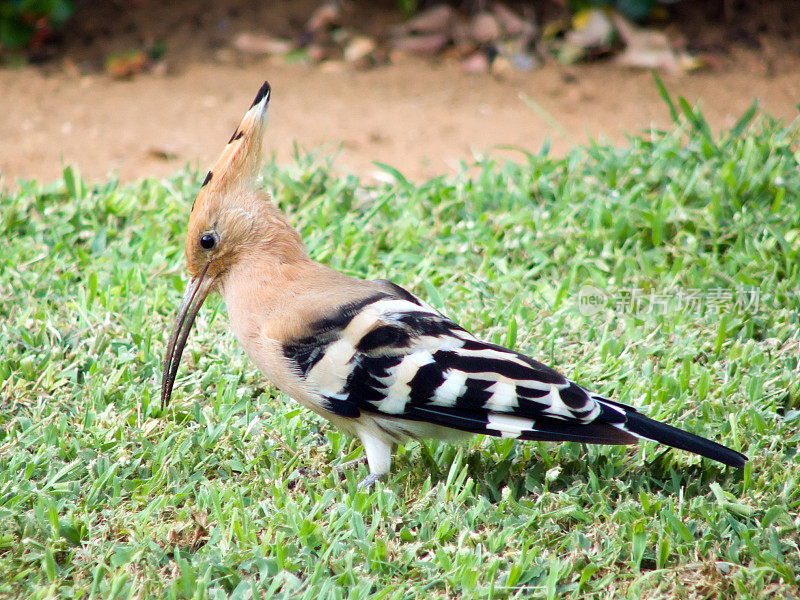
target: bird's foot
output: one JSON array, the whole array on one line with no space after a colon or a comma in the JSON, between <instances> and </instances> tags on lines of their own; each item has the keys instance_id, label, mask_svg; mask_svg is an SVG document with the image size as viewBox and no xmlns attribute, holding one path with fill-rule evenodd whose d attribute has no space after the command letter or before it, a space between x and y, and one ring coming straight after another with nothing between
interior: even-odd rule
<instances>
[{"instance_id":1,"label":"bird's foot","mask_svg":"<svg viewBox=\"0 0 800 600\"><path fill-rule=\"evenodd\" d=\"M341 472L348 468L352 466L366 461L366 457L367 456L363 455L359 457L351 460L349 460L344 462L337 465L333 465L333 467L336 471Z\"/></svg>"},{"instance_id":2,"label":"bird's foot","mask_svg":"<svg viewBox=\"0 0 800 600\"><path fill-rule=\"evenodd\" d=\"M382 475L371 473L366 477L358 484L357 489L358 491L362 491L368 489L374 485L378 481L382 478Z\"/></svg>"}]
</instances>

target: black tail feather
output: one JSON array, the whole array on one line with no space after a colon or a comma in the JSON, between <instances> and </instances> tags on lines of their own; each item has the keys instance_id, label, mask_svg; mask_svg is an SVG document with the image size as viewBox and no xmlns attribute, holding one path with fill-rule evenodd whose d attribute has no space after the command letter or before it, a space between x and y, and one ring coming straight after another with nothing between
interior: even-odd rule
<instances>
[{"instance_id":1,"label":"black tail feather","mask_svg":"<svg viewBox=\"0 0 800 600\"><path fill-rule=\"evenodd\" d=\"M673 447L695 453L733 467L743 468L748 459L745 455L710 440L652 419L635 412L626 412L626 423L622 426L627 431L635 435Z\"/></svg>"}]
</instances>

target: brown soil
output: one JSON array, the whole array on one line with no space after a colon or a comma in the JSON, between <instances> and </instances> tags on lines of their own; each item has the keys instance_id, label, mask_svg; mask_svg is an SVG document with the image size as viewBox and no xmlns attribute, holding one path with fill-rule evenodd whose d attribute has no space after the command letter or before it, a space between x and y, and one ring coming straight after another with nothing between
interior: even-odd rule
<instances>
[{"instance_id":1,"label":"brown soil","mask_svg":"<svg viewBox=\"0 0 800 600\"><path fill-rule=\"evenodd\" d=\"M512 72L502 76L463 74L454 58L431 60L408 59L367 71L286 63L283 59L242 60L226 48L233 33L265 29L283 36L298 28L316 2L287 3L293 9L256 9L258 3L185 0L168 4L139 1L149 7L148 20L132 9L124 19L110 11L74 25L79 33L60 50L59 59L44 65L0 70L0 185L10 185L17 177L48 181L60 176L63 165L74 165L91 181L116 173L124 180L169 174L188 163L204 171L216 157L264 78L272 83L271 130L267 142L282 163L290 160L294 145L338 154L338 168L369 177L377 171L372 161L390 163L414 180L452 172L460 161L488 152L499 156L507 145L537 152L548 137L556 154L592 137L602 136L615 143L625 143L625 133L669 125L669 114L648 72L626 70L608 62L565 67L552 62L531 73ZM800 61L793 27L784 32L786 13L778 11L767 20L774 25L751 28L723 25L700 31L692 14L672 26L692 33L692 45L710 56L713 67L695 73L661 76L672 93L699 103L715 131L731 125L757 97L765 113L788 120L795 118L800 97ZM123 82L94 69L108 51L146 47L158 38L165 42L168 71L164 74L143 73ZM393 12L364 10L359 20L372 31L398 18Z\"/></svg>"}]
</instances>

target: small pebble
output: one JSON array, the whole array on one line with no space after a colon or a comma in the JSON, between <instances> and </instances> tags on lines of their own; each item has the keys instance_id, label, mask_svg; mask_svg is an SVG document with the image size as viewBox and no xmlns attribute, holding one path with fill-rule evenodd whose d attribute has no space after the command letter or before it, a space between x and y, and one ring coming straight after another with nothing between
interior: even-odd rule
<instances>
[{"instance_id":1,"label":"small pebble","mask_svg":"<svg viewBox=\"0 0 800 600\"><path fill-rule=\"evenodd\" d=\"M347 45L344 50L343 56L345 61L351 63L360 61L370 55L376 48L376 44L373 39L365 36L356 36Z\"/></svg>"},{"instance_id":2,"label":"small pebble","mask_svg":"<svg viewBox=\"0 0 800 600\"><path fill-rule=\"evenodd\" d=\"M393 39L390 43L393 50L395 50L427 56L433 55L439 52L448 42L450 38L445 34L428 34L424 35L405 36Z\"/></svg>"},{"instance_id":3,"label":"small pebble","mask_svg":"<svg viewBox=\"0 0 800 600\"><path fill-rule=\"evenodd\" d=\"M470 28L471 37L480 44L490 43L499 39L501 35L501 29L495 17L489 13L483 12L473 16Z\"/></svg>"},{"instance_id":4,"label":"small pebble","mask_svg":"<svg viewBox=\"0 0 800 600\"><path fill-rule=\"evenodd\" d=\"M490 65L489 60L483 52L476 52L461 62L461 67L463 72L469 74L479 74L488 72Z\"/></svg>"}]
</instances>

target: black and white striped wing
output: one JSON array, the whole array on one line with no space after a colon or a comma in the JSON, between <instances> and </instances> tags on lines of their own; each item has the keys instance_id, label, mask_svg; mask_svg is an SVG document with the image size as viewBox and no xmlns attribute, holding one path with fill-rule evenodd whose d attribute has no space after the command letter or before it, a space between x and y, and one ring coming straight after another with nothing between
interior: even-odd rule
<instances>
[{"instance_id":1,"label":"black and white striped wing","mask_svg":"<svg viewBox=\"0 0 800 600\"><path fill-rule=\"evenodd\" d=\"M317 323L313 334L284 346L284 354L294 365L308 388L318 395L324 408L342 417L358 418L363 411L397 419L427 423L469 432L524 439L584 441L594 443L630 443L637 438L618 427L625 423L626 411L634 409L606 401L570 381L552 369L519 353L481 341L409 293L395 286L391 290L343 307L335 314Z\"/></svg>"}]
</instances>

